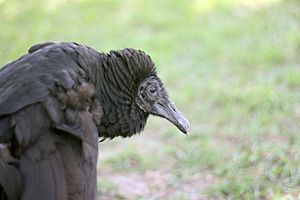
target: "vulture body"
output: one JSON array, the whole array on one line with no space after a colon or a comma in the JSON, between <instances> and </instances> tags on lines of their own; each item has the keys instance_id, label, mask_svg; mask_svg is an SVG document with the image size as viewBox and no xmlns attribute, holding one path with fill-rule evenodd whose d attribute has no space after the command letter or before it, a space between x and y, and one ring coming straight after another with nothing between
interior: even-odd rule
<instances>
[{"instance_id":1,"label":"vulture body","mask_svg":"<svg viewBox=\"0 0 300 200\"><path fill-rule=\"evenodd\" d=\"M96 198L96 170L99 138L113 138L118 136L127 137L142 131L146 123L147 117L151 114L165 118L178 127L181 131L186 133L189 128L188 121L183 117L170 100L162 83L157 76L154 63L149 56L142 51L128 48L107 53L100 53L89 47L75 43L50 43L36 44L29 49L28 53L17 60L6 65L0 69L0 199L23 200L41 199L45 200L84 199L92 200Z\"/></svg>"}]
</instances>

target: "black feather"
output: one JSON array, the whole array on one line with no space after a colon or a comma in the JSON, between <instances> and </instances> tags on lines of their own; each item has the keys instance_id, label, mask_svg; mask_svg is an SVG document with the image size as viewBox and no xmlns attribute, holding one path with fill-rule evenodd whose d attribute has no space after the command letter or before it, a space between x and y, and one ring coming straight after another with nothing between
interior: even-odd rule
<instances>
[{"instance_id":1,"label":"black feather","mask_svg":"<svg viewBox=\"0 0 300 200\"><path fill-rule=\"evenodd\" d=\"M0 154L0 196L11 199L44 199L48 200L61 199L96 199L96 177L97 149L98 137L111 138L118 136L127 137L141 131L144 127L149 114L140 109L135 102L139 82L150 76L156 76L154 64L148 55L141 51L130 49L126 49L118 51L112 51L108 54L98 52L91 48L75 43L56 43L49 42L32 46L29 50L29 54L23 56L17 60L4 66L0 71L0 143L6 146L13 163Z\"/></svg>"}]
</instances>

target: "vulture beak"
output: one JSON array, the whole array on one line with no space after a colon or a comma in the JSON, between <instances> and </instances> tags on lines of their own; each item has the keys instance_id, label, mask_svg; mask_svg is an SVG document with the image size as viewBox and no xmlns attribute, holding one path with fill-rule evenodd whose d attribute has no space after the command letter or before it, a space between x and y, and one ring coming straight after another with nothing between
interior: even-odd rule
<instances>
[{"instance_id":1,"label":"vulture beak","mask_svg":"<svg viewBox=\"0 0 300 200\"><path fill-rule=\"evenodd\" d=\"M173 124L181 131L185 134L190 130L190 126L189 122L180 112L176 107L174 103L169 100L158 100L153 106L153 114L164 118L171 122Z\"/></svg>"}]
</instances>

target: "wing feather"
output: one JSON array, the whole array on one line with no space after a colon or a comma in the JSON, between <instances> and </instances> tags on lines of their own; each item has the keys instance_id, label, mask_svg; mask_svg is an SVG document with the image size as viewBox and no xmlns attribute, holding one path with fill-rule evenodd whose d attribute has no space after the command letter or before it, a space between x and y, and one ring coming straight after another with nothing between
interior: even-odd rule
<instances>
[{"instance_id":1,"label":"wing feather","mask_svg":"<svg viewBox=\"0 0 300 200\"><path fill-rule=\"evenodd\" d=\"M0 184L5 192L5 194L0 190L0 197L5 195L7 196L9 200L18 200L20 196L21 186L21 180L20 173L17 168L16 168L13 166L6 163L1 157L0 160Z\"/></svg>"},{"instance_id":2,"label":"wing feather","mask_svg":"<svg viewBox=\"0 0 300 200\"><path fill-rule=\"evenodd\" d=\"M12 163L0 154L0 184L6 195L13 200L21 196L22 200L37 199L54 200L75 199L96 199L96 174L98 134L96 124L100 124L101 110L99 104L95 99L93 86L86 81L87 77L82 68L67 55L77 44L64 44L58 45L50 43L47 43L31 47L28 54L0 69L0 143L7 145ZM74 50L70 55L73 59L78 52ZM9 183L8 176L14 176ZM18 177L22 179L18 185Z\"/></svg>"}]
</instances>

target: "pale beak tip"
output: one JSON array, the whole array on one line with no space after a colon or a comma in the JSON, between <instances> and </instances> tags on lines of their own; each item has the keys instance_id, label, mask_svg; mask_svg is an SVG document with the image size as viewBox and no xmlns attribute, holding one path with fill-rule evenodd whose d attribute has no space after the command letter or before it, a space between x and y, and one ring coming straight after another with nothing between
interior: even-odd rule
<instances>
[{"instance_id":1,"label":"pale beak tip","mask_svg":"<svg viewBox=\"0 0 300 200\"><path fill-rule=\"evenodd\" d=\"M179 128L183 133L187 135L188 132L190 132L190 124L188 120L184 118L183 122L181 123L180 124L180 128Z\"/></svg>"}]
</instances>

